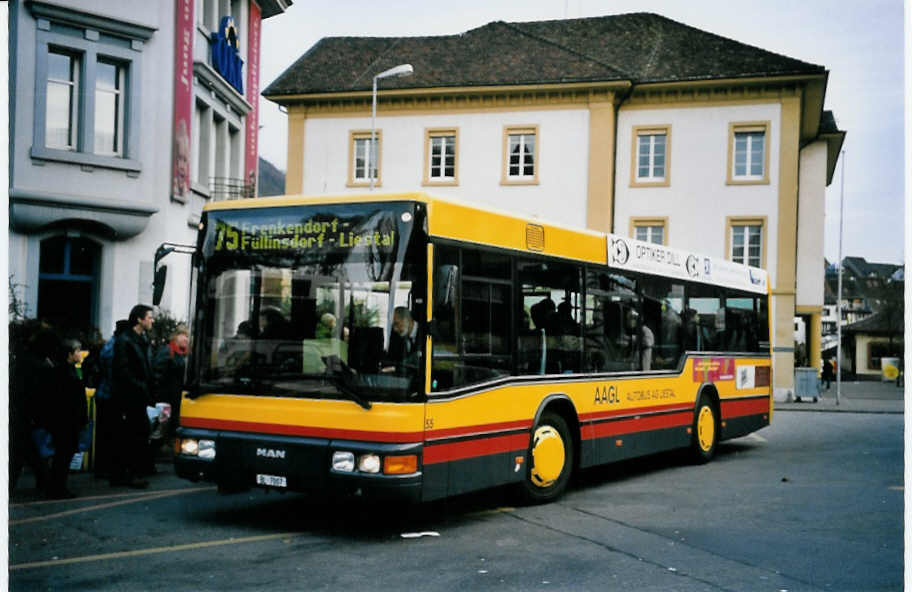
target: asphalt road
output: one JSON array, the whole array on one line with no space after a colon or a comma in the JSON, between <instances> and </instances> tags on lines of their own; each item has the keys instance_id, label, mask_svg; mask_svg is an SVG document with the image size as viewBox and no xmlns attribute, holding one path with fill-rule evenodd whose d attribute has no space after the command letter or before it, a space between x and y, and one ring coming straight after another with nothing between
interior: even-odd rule
<instances>
[{"instance_id":1,"label":"asphalt road","mask_svg":"<svg viewBox=\"0 0 912 592\"><path fill-rule=\"evenodd\" d=\"M901 590L903 585L903 415L896 414L811 413L779 411L772 426L746 438L722 444L715 461L694 467L674 453L584 472L559 502L544 506L516 507L508 491L496 490L417 507L399 507L346 500L319 504L300 496L261 492L219 497L208 485L183 482L168 472L154 476L151 490L140 493L92 485L90 476L77 475L72 483L85 497L65 502L28 502L28 494L14 495L10 508L9 579L10 590L432 590L663 590L698 591ZM434 533L409 539L402 534Z\"/></svg>"}]
</instances>

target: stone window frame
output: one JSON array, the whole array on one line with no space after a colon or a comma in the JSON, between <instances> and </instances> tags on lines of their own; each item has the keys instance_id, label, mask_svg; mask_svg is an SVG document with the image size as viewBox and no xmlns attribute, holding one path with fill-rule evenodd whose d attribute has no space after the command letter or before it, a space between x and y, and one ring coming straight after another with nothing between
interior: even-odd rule
<instances>
[{"instance_id":1,"label":"stone window frame","mask_svg":"<svg viewBox=\"0 0 912 592\"><path fill-rule=\"evenodd\" d=\"M139 159L141 112L141 77L144 42L150 40L157 29L65 7L31 1L27 6L36 20L35 93L32 146L29 154L33 159L69 163L84 166L122 170L137 176L142 167ZM75 145L72 149L53 148L46 145L48 57L52 51L63 51L79 58L79 73L78 102ZM94 149L95 83L95 65L99 60L116 63L124 68L122 149L120 155L96 154Z\"/></svg>"}]
</instances>

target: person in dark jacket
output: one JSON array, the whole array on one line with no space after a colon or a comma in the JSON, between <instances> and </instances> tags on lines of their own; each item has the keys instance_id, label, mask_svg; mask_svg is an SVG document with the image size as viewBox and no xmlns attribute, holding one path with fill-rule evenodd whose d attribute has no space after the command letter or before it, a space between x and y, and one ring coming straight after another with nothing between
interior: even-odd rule
<instances>
[{"instance_id":1,"label":"person in dark jacket","mask_svg":"<svg viewBox=\"0 0 912 592\"><path fill-rule=\"evenodd\" d=\"M168 402L171 406L171 413L167 438L170 439L179 421L179 412L189 344L189 334L186 328L179 326L171 336L169 343L161 346L156 354L153 364L157 396L156 402Z\"/></svg>"},{"instance_id":2,"label":"person in dark jacket","mask_svg":"<svg viewBox=\"0 0 912 592\"><path fill-rule=\"evenodd\" d=\"M77 451L80 432L87 423L87 412L85 387L76 370L76 364L80 359L80 342L73 340L66 340L59 345L57 354L43 360L38 380L42 405L39 415L39 424L50 433L54 449L46 491L47 497L51 499L72 498L76 495L66 488L71 460Z\"/></svg>"},{"instance_id":3,"label":"person in dark jacket","mask_svg":"<svg viewBox=\"0 0 912 592\"><path fill-rule=\"evenodd\" d=\"M147 470L148 447L150 428L146 408L152 401L153 377L146 332L150 331L154 323L153 308L139 304L132 308L128 318L130 327L115 340L112 373L112 401L117 417L115 452L112 458L110 481L112 486L125 485L136 488L146 488L149 482L139 477Z\"/></svg>"},{"instance_id":4,"label":"person in dark jacket","mask_svg":"<svg viewBox=\"0 0 912 592\"><path fill-rule=\"evenodd\" d=\"M46 487L47 466L34 442L33 433L37 426L37 412L40 407L39 394L35 388L35 382L41 362L45 355L40 355L38 343L41 333L48 333L51 351L46 355L52 355L57 342L55 336L37 320L30 320L10 324L9 379L9 393L10 397L9 414L9 493L14 492L23 468L27 466L31 468L35 476L36 488L43 491Z\"/></svg>"},{"instance_id":5,"label":"person in dark jacket","mask_svg":"<svg viewBox=\"0 0 912 592\"><path fill-rule=\"evenodd\" d=\"M825 390L829 390L832 382L835 378L833 367L833 362L829 359L823 359L822 376L822 381L824 385Z\"/></svg>"},{"instance_id":6,"label":"person in dark jacket","mask_svg":"<svg viewBox=\"0 0 912 592\"><path fill-rule=\"evenodd\" d=\"M118 415L112 402L113 386L113 364L114 348L116 340L122 333L130 328L128 319L123 319L116 322L114 334L102 347L97 356L98 377L95 394L95 435L94 458L94 470L96 478L105 478L109 476L112 456L116 443L116 430L118 423Z\"/></svg>"}]
</instances>

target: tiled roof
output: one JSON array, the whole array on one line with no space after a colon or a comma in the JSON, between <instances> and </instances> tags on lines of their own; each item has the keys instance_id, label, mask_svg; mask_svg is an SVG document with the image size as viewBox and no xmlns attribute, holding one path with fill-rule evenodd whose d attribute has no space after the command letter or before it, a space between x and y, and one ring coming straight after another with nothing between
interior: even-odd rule
<instances>
[{"instance_id":1,"label":"tiled roof","mask_svg":"<svg viewBox=\"0 0 912 592\"><path fill-rule=\"evenodd\" d=\"M882 312L878 312L861 320L842 326L843 333L892 334L901 335L903 331L901 313L898 319L891 322L888 315Z\"/></svg>"},{"instance_id":2,"label":"tiled roof","mask_svg":"<svg viewBox=\"0 0 912 592\"><path fill-rule=\"evenodd\" d=\"M825 68L767 51L679 23L656 14L638 13L603 17L520 23L493 22L456 36L379 38L367 37L331 37L320 40L262 92L266 96L371 90L372 76L398 64L411 63L415 70L414 76L388 79L382 84L385 89L513 85L578 82L629 81L635 83L704 80L764 76L824 74Z\"/></svg>"},{"instance_id":3,"label":"tiled roof","mask_svg":"<svg viewBox=\"0 0 912 592\"><path fill-rule=\"evenodd\" d=\"M867 278L872 276L881 279L888 279L896 270L900 266L895 264L873 263L867 262L865 258L861 257L850 257L846 256L843 260L845 271L859 277Z\"/></svg>"}]
</instances>

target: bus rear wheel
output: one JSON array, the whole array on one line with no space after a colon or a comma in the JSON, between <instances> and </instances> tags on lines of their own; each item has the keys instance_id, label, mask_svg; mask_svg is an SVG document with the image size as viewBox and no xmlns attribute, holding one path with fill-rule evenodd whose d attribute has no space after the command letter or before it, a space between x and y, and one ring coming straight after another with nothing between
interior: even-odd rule
<instances>
[{"instance_id":1,"label":"bus rear wheel","mask_svg":"<svg viewBox=\"0 0 912 592\"><path fill-rule=\"evenodd\" d=\"M692 456L695 462L699 464L707 463L714 457L718 443L720 427L716 409L711 398L705 395L701 395L696 409L692 431L691 446Z\"/></svg>"},{"instance_id":2,"label":"bus rear wheel","mask_svg":"<svg viewBox=\"0 0 912 592\"><path fill-rule=\"evenodd\" d=\"M571 477L574 456L573 441L566 422L562 416L552 412L545 412L541 417L533 432L527 457L527 466L521 490L524 500L529 503L545 503L555 500L565 491Z\"/></svg>"}]
</instances>

